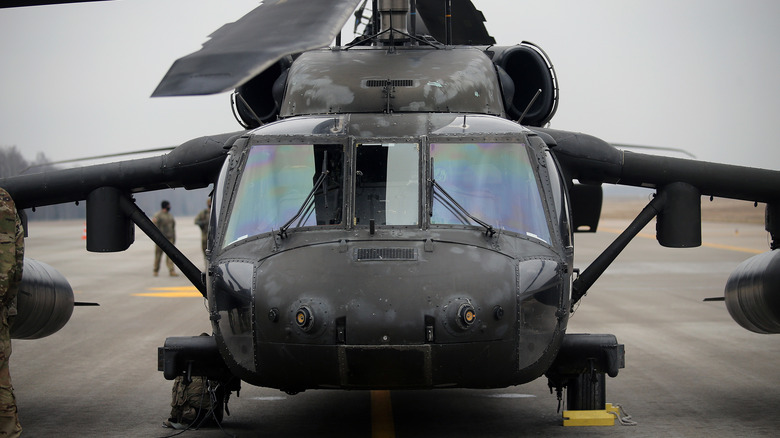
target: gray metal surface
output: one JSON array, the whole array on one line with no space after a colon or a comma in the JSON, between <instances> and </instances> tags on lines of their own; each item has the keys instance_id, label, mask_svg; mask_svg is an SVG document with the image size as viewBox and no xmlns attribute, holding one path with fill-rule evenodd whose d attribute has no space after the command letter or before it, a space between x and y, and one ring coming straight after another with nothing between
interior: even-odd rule
<instances>
[{"instance_id":1,"label":"gray metal surface","mask_svg":"<svg viewBox=\"0 0 780 438\"><path fill-rule=\"evenodd\" d=\"M723 303L702 303L704 297L721 295L729 272L753 254L742 250L764 251L768 243L762 225L704 224L702 248L677 250L662 248L652 238L652 223L627 249L587 295L570 322L570 332L613 333L626 347L626 368L607 382L607 402L622 404L639 426L563 428L556 401L543 379L522 386L498 390L391 391L392 425L396 437L515 436L775 436L780 422L771 409L780 404L780 378L775 367L780 359L780 338L748 332L731 320ZM137 242L123 254L94 254L84 251L81 221L49 223L32 223L27 255L55 266L71 281L77 301L99 301L101 307L77 308L67 327L50 337L33 341L14 341L11 370L25 436L110 436L115 437L166 436L174 432L159 426L168 416L171 384L156 369L156 350L167 336L196 335L210 329L202 297L167 298L132 295L180 291L149 289L187 287L184 277L152 277L153 244L139 232ZM239 398L231 398L231 413L224 425L227 432L241 436L368 436L381 420L371 418L371 393L364 391L309 391L293 396L284 393L245 385ZM628 222L604 221L601 233L577 235L577 266L581 268L614 239L616 230ZM190 218L179 218L177 242L196 265L201 262L199 231ZM213 429L183 433L184 437L224 437L222 431Z\"/></svg>"},{"instance_id":2,"label":"gray metal surface","mask_svg":"<svg viewBox=\"0 0 780 438\"><path fill-rule=\"evenodd\" d=\"M289 72L287 89L280 111L282 118L296 115L342 113L442 112L504 115L502 97L493 62L479 50L471 48L450 49L416 48L398 48L389 54L385 48L367 48L357 47L349 50L333 51L324 50L305 53L294 62Z\"/></svg>"}]
</instances>

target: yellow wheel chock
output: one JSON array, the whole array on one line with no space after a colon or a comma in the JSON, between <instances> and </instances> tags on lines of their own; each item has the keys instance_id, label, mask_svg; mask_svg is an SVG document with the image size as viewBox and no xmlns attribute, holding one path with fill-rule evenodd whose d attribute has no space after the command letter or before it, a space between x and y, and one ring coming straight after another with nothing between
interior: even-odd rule
<instances>
[{"instance_id":1,"label":"yellow wheel chock","mask_svg":"<svg viewBox=\"0 0 780 438\"><path fill-rule=\"evenodd\" d=\"M567 410L563 411L563 426L614 426L616 418L620 418L620 411L618 407L613 407L612 403L605 403L605 410Z\"/></svg>"}]
</instances>

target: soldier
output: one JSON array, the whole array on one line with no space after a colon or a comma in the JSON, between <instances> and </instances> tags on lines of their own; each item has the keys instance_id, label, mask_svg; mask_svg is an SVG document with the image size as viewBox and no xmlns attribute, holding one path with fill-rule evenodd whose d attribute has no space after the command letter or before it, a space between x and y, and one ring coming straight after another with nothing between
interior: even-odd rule
<instances>
[{"instance_id":1,"label":"soldier","mask_svg":"<svg viewBox=\"0 0 780 438\"><path fill-rule=\"evenodd\" d=\"M171 207L169 201L165 200L161 202L161 210L154 215L152 221L162 233L171 243L175 243L175 221L173 216L170 212ZM155 246L154 272L153 270L154 276L158 276L162 254L162 250L159 246ZM178 276L174 269L174 265L170 257L166 255L166 264L169 270L170 276Z\"/></svg>"},{"instance_id":2,"label":"soldier","mask_svg":"<svg viewBox=\"0 0 780 438\"><path fill-rule=\"evenodd\" d=\"M18 420L17 408L9 371L9 360L11 353L10 326L16 313L16 297L19 283L22 277L24 249L23 230L14 202L8 193L0 187L0 436L9 437L19 437L22 429Z\"/></svg>"},{"instance_id":3,"label":"soldier","mask_svg":"<svg viewBox=\"0 0 780 438\"><path fill-rule=\"evenodd\" d=\"M193 428L197 429L202 426L207 426L212 415L212 402L211 395L208 391L208 380L200 376L193 376L191 381L188 384L183 376L177 376L174 381L172 392L171 413L169 418L162 426L179 430Z\"/></svg>"},{"instance_id":4,"label":"soldier","mask_svg":"<svg viewBox=\"0 0 780 438\"><path fill-rule=\"evenodd\" d=\"M207 246L208 228L209 221L210 217L211 202L211 197L209 197L206 202L207 204L207 208L201 211L194 219L194 223L200 227L201 231L201 236L202 250L205 258L205 254Z\"/></svg>"},{"instance_id":5,"label":"soldier","mask_svg":"<svg viewBox=\"0 0 780 438\"><path fill-rule=\"evenodd\" d=\"M163 422L163 427L171 428L179 430L202 427L211 425L211 420L222 421L222 415L221 404L216 396L221 396L224 392L209 391L209 381L206 377L198 376L192 376L188 379L180 375L175 378L172 390L171 413L167 421ZM210 336L204 332L199 336Z\"/></svg>"}]
</instances>

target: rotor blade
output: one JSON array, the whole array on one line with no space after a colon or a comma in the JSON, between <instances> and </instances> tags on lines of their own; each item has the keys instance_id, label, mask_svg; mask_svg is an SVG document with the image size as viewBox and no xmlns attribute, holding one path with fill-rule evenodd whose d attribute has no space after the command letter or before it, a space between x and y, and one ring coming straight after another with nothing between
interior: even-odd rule
<instances>
[{"instance_id":1,"label":"rotor blade","mask_svg":"<svg viewBox=\"0 0 780 438\"><path fill-rule=\"evenodd\" d=\"M626 144L610 143L614 146L623 149L653 150L669 152L674 152L682 154L694 159L698 158L693 154L686 150L681 148L664 147L652 146L647 146L630 144Z\"/></svg>"},{"instance_id":2,"label":"rotor blade","mask_svg":"<svg viewBox=\"0 0 780 438\"><path fill-rule=\"evenodd\" d=\"M491 45L496 43L495 39L489 35L484 23L486 21L482 12L475 7L471 0L452 0L452 43L456 45ZM444 42L446 29L444 1L438 0L416 0L417 11L431 35L440 42Z\"/></svg>"},{"instance_id":3,"label":"rotor blade","mask_svg":"<svg viewBox=\"0 0 780 438\"><path fill-rule=\"evenodd\" d=\"M234 23L228 24L217 30L201 50L176 60L151 96L203 95L220 93L237 87L266 69L284 56L326 46L334 39L361 0L266 0L265 2Z\"/></svg>"},{"instance_id":4,"label":"rotor blade","mask_svg":"<svg viewBox=\"0 0 780 438\"><path fill-rule=\"evenodd\" d=\"M8 8L19 7L36 6L57 4L74 3L88 2L97 1L108 1L106 0L40 0L7 0L0 3L0 8Z\"/></svg>"},{"instance_id":5,"label":"rotor blade","mask_svg":"<svg viewBox=\"0 0 780 438\"><path fill-rule=\"evenodd\" d=\"M168 147L156 148L129 152L117 153L80 158L56 161L30 165L21 171L20 174L24 174L31 169L36 168L70 163L109 158L113 158L125 156L143 154L147 153L166 152L173 150L176 146L170 146Z\"/></svg>"}]
</instances>

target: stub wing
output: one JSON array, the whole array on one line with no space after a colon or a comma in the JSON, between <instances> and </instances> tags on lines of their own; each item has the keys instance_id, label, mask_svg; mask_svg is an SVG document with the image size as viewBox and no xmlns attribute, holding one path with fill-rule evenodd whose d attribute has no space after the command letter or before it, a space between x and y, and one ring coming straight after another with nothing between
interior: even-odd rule
<instances>
[{"instance_id":1,"label":"stub wing","mask_svg":"<svg viewBox=\"0 0 780 438\"><path fill-rule=\"evenodd\" d=\"M596 184L607 183L659 189L674 183L684 183L696 188L703 195L769 203L777 203L780 199L780 171L748 167L639 153L619 149L600 139L586 134L541 128L533 129L545 136L546 142L552 146L552 150L560 162L568 179L576 179L583 183L591 183Z\"/></svg>"},{"instance_id":2,"label":"stub wing","mask_svg":"<svg viewBox=\"0 0 780 438\"><path fill-rule=\"evenodd\" d=\"M656 195L637 217L600 256L583 271L572 286L572 305L580 299L614 260L631 239L655 217L656 221L656 238L661 245L669 247L693 247L701 245L701 195L713 196L766 203L765 226L771 237L769 251L752 257L741 264L730 276L725 288L726 306L732 318L744 328L757 333L780 333L780 302L777 285L780 277L780 171L629 152L617 148L597 138L584 134L545 129L537 129L558 158L569 185L575 179L584 185L570 191L575 225L586 222L577 217L593 217L594 209L600 209L600 191L594 196L593 191L581 187L597 187L603 182L656 189ZM586 224L594 231L597 219Z\"/></svg>"},{"instance_id":3,"label":"stub wing","mask_svg":"<svg viewBox=\"0 0 780 438\"><path fill-rule=\"evenodd\" d=\"M167 154L154 157L120 161L111 163L36 173L5 178L0 178L0 185L10 193L19 209L86 200L89 194L98 188L111 187L126 193L134 193L180 187L189 188L201 188L213 183L227 155L226 146L232 145L244 132L237 132L197 138L184 143Z\"/></svg>"}]
</instances>

